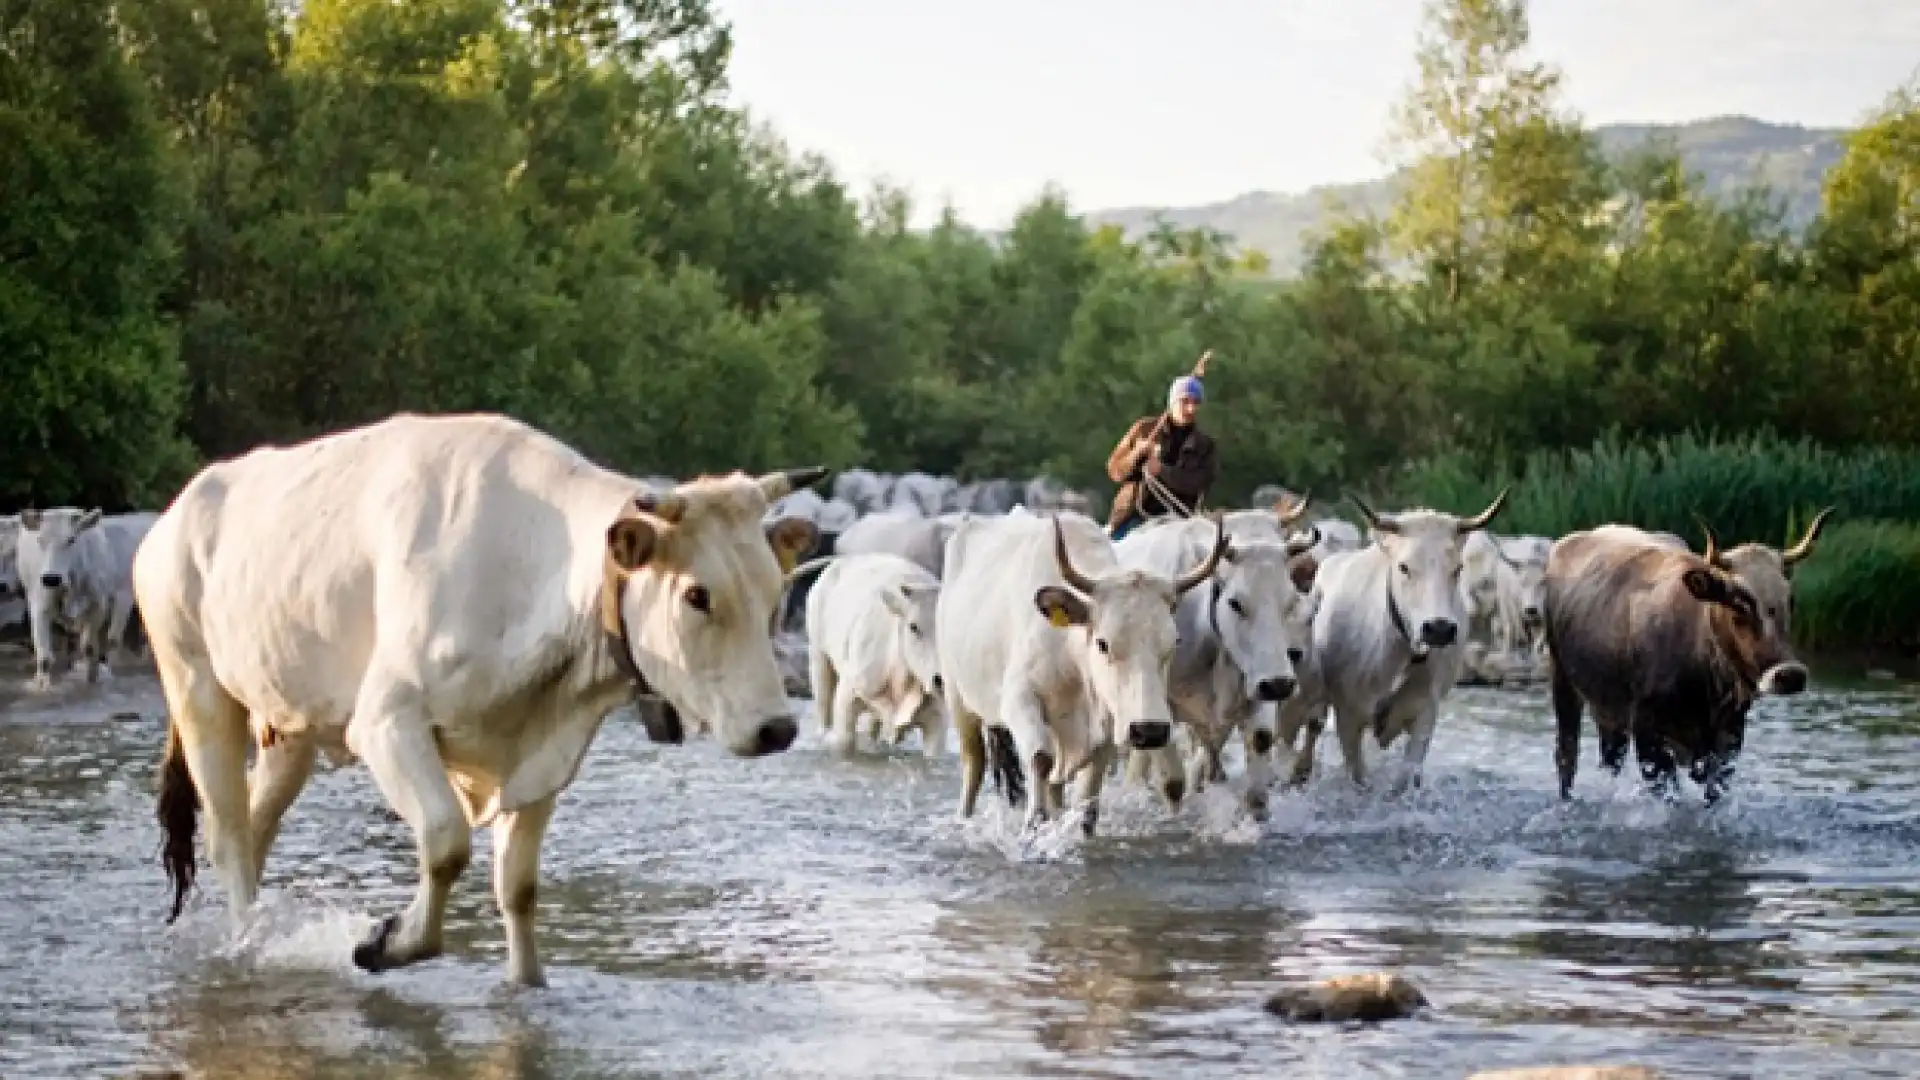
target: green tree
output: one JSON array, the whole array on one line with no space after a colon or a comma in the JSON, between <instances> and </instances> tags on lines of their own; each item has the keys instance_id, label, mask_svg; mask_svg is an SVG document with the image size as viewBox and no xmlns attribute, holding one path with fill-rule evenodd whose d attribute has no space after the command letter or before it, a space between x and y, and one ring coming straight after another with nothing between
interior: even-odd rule
<instances>
[{"instance_id":1,"label":"green tree","mask_svg":"<svg viewBox=\"0 0 1920 1080\"><path fill-rule=\"evenodd\" d=\"M191 464L190 449L177 434L183 384L174 331L157 313L158 297L176 268L170 238L179 203L162 136L139 77L120 53L104 0L73 0L57 4L0 0L0 24L9 28L0 60L0 257L0 420L0 458L9 463L0 484L9 499L39 503L88 503L119 507L155 498Z\"/></svg>"}]
</instances>

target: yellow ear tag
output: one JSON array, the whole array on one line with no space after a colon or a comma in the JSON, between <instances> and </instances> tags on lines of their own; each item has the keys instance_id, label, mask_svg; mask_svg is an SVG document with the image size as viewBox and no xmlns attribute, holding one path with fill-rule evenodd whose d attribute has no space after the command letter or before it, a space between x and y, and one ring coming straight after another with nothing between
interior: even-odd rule
<instances>
[{"instance_id":1,"label":"yellow ear tag","mask_svg":"<svg viewBox=\"0 0 1920 1080\"><path fill-rule=\"evenodd\" d=\"M1064 608L1056 606L1048 609L1047 616L1049 623L1056 628L1067 628L1070 624L1070 617Z\"/></svg>"}]
</instances>

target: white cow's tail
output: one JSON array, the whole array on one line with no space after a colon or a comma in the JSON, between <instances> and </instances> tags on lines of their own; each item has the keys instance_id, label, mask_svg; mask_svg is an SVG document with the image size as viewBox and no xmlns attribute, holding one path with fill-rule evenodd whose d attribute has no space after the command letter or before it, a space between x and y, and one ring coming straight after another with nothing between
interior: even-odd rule
<instances>
[{"instance_id":1,"label":"white cow's tail","mask_svg":"<svg viewBox=\"0 0 1920 1080\"><path fill-rule=\"evenodd\" d=\"M987 731L987 753L989 769L996 787L1004 793L1011 807L1018 808L1024 803L1026 796L1024 775L1016 744L1009 729L999 726L988 726Z\"/></svg>"},{"instance_id":2,"label":"white cow's tail","mask_svg":"<svg viewBox=\"0 0 1920 1080\"><path fill-rule=\"evenodd\" d=\"M194 841L200 806L200 800L187 764L178 724L169 718L167 738L157 781L156 815L164 834L162 865L175 891L169 924L177 919L193 884L196 871Z\"/></svg>"}]
</instances>

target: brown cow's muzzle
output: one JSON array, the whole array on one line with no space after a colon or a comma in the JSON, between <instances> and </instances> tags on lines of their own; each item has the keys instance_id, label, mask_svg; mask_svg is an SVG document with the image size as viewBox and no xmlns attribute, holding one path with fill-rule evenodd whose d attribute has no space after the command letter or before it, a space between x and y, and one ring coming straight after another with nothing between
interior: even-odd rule
<instances>
[{"instance_id":1,"label":"brown cow's muzzle","mask_svg":"<svg viewBox=\"0 0 1920 1080\"><path fill-rule=\"evenodd\" d=\"M1758 682L1757 689L1762 695L1789 696L1803 692L1808 682L1808 672L1805 666L1797 662L1786 662L1774 666L1766 671Z\"/></svg>"}]
</instances>

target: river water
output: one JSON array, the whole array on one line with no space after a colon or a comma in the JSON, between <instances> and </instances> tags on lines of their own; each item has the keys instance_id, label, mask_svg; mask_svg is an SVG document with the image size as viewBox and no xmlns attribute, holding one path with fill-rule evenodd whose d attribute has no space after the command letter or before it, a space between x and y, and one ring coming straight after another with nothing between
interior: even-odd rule
<instances>
[{"instance_id":1,"label":"river water","mask_svg":"<svg viewBox=\"0 0 1920 1080\"><path fill-rule=\"evenodd\" d=\"M173 928L150 799L164 712L151 674L130 668L104 687L25 696L18 650L0 658L0 1077L179 1075L244 1079L466 1076L522 1080L621 1077L1464 1077L1478 1068L1641 1061L1676 1077L1920 1077L1920 686L1821 679L1807 696L1758 708L1732 798L1718 810L1660 804L1599 772L1589 732L1574 804L1554 797L1550 711L1541 692L1462 688L1448 701L1423 789L1398 802L1346 789L1331 737L1310 790L1278 797L1263 827L1241 820L1227 791L1208 792L1171 817L1144 795L1111 787L1096 839L1067 826L1022 841L1014 813L987 791L975 821L956 821L957 762L899 750L833 761L811 729L791 753L758 762L730 758L711 743L657 748L623 712L610 719L559 812L545 847L538 930L551 988L521 992L502 985L503 936L490 899L488 833L454 896L446 957L375 977L350 966L352 942L412 893L411 842L359 766L320 771L286 818L254 925L231 937L211 873ZM1434 1003L1422 1018L1374 1026L1290 1026L1260 1009L1265 996L1289 982L1384 967L1404 971Z\"/></svg>"}]
</instances>

